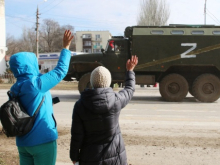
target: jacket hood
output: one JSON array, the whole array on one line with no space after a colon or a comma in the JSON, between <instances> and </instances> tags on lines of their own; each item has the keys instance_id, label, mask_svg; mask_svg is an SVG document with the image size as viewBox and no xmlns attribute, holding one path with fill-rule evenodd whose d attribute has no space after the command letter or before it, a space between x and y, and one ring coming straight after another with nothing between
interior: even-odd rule
<instances>
[{"instance_id":1,"label":"jacket hood","mask_svg":"<svg viewBox=\"0 0 220 165\"><path fill-rule=\"evenodd\" d=\"M87 89L81 93L81 99L83 106L90 110L94 113L98 114L102 114L106 113L114 106L115 100L115 94L112 88L97 88L93 89Z\"/></svg>"},{"instance_id":2,"label":"jacket hood","mask_svg":"<svg viewBox=\"0 0 220 165\"><path fill-rule=\"evenodd\" d=\"M9 63L10 64L10 68L12 71L15 77L17 78L25 76L35 76L39 75L39 69L37 59L35 54L30 52L20 52L11 56Z\"/></svg>"}]
</instances>

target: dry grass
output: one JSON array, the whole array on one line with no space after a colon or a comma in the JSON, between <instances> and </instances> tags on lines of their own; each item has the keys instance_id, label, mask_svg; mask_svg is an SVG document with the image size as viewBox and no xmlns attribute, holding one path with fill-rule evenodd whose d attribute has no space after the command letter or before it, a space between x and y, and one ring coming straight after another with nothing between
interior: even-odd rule
<instances>
[{"instance_id":1,"label":"dry grass","mask_svg":"<svg viewBox=\"0 0 220 165\"><path fill-rule=\"evenodd\" d=\"M51 89L54 90L78 90L78 82L62 82L60 83L53 88Z\"/></svg>"},{"instance_id":2,"label":"dry grass","mask_svg":"<svg viewBox=\"0 0 220 165\"><path fill-rule=\"evenodd\" d=\"M78 82L61 82L53 88L51 89L54 90L78 90ZM9 90L13 84L2 83L4 84L0 84L0 89L7 89Z\"/></svg>"},{"instance_id":3,"label":"dry grass","mask_svg":"<svg viewBox=\"0 0 220 165\"><path fill-rule=\"evenodd\" d=\"M0 89L11 89L9 88L13 85L11 84L7 84L1 83L0 85Z\"/></svg>"},{"instance_id":4,"label":"dry grass","mask_svg":"<svg viewBox=\"0 0 220 165\"><path fill-rule=\"evenodd\" d=\"M4 134L0 131L0 140L1 138L0 143L0 165L19 165L19 158L17 148L15 142L15 138L7 138L5 134ZM3 130L2 129L1 124L0 126L0 130Z\"/></svg>"}]
</instances>

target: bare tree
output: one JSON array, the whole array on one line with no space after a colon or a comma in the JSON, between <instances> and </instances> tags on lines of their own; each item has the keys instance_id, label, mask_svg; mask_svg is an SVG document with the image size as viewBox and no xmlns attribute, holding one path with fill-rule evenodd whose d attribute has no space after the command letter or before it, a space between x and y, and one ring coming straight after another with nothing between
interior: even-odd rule
<instances>
[{"instance_id":1,"label":"bare tree","mask_svg":"<svg viewBox=\"0 0 220 165\"><path fill-rule=\"evenodd\" d=\"M140 3L140 12L137 19L137 24L143 26L159 26L166 25L170 15L170 11L169 7L166 2L166 0L141 0Z\"/></svg>"},{"instance_id":2,"label":"bare tree","mask_svg":"<svg viewBox=\"0 0 220 165\"><path fill-rule=\"evenodd\" d=\"M19 41L20 40L17 40L12 36L8 34L7 35L6 39L6 43L8 50L7 49L6 54L10 56L20 51L21 45Z\"/></svg>"},{"instance_id":3,"label":"bare tree","mask_svg":"<svg viewBox=\"0 0 220 165\"><path fill-rule=\"evenodd\" d=\"M50 19L47 19L43 20L43 25L41 26L40 35L41 40L42 42L42 38L47 44L47 52L51 52L54 51L54 47L53 43L56 38L60 35L59 32L60 27L59 23ZM42 46L42 44L39 45Z\"/></svg>"},{"instance_id":4,"label":"bare tree","mask_svg":"<svg viewBox=\"0 0 220 165\"><path fill-rule=\"evenodd\" d=\"M65 31L66 30L68 29L69 30L73 33L72 34L74 33L74 27L70 25L64 25L60 27L57 33L58 34L60 35L55 39L54 40L54 47L55 51L59 51L63 48L62 41L63 35ZM75 40L73 39L72 43L71 41L70 50L76 51L75 50Z\"/></svg>"},{"instance_id":5,"label":"bare tree","mask_svg":"<svg viewBox=\"0 0 220 165\"><path fill-rule=\"evenodd\" d=\"M71 30L73 34L74 32L74 27L70 25L68 25L60 26L58 22L49 19L45 19L40 27L39 48L39 52L55 52L59 51L63 48L62 44L62 40L64 32L67 29ZM9 34L7 34L6 43L8 48L7 55L11 55L21 51L30 52L36 52L36 33L35 28L23 28L23 31L21 36L19 39L15 39L14 37ZM75 51L75 42L73 41L70 46L71 50Z\"/></svg>"},{"instance_id":6,"label":"bare tree","mask_svg":"<svg viewBox=\"0 0 220 165\"><path fill-rule=\"evenodd\" d=\"M32 29L27 28L23 28L22 36L18 39L16 39L12 36L9 34L7 34L6 40L6 44L8 48L7 52L5 53L8 55L12 55L18 52L24 51L27 52L35 52L36 48L36 42L35 31Z\"/></svg>"},{"instance_id":7,"label":"bare tree","mask_svg":"<svg viewBox=\"0 0 220 165\"><path fill-rule=\"evenodd\" d=\"M36 37L35 33L34 28L23 28L23 31L22 36L20 40L21 47L21 51L35 52L36 50Z\"/></svg>"}]
</instances>

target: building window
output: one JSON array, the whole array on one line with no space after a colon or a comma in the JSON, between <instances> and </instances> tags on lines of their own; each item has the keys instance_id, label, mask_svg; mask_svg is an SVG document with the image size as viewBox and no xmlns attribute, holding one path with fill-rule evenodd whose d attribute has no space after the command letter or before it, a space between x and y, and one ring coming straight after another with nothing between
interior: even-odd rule
<instances>
[{"instance_id":1,"label":"building window","mask_svg":"<svg viewBox=\"0 0 220 165\"><path fill-rule=\"evenodd\" d=\"M91 46L91 41L84 41L84 46Z\"/></svg>"},{"instance_id":2,"label":"building window","mask_svg":"<svg viewBox=\"0 0 220 165\"><path fill-rule=\"evenodd\" d=\"M91 49L84 49L83 51L87 53L91 53Z\"/></svg>"},{"instance_id":3,"label":"building window","mask_svg":"<svg viewBox=\"0 0 220 165\"><path fill-rule=\"evenodd\" d=\"M83 33L82 38L91 38L91 34L84 34Z\"/></svg>"},{"instance_id":4,"label":"building window","mask_svg":"<svg viewBox=\"0 0 220 165\"><path fill-rule=\"evenodd\" d=\"M93 52L96 53L97 53L101 52L101 49L93 49Z\"/></svg>"},{"instance_id":5,"label":"building window","mask_svg":"<svg viewBox=\"0 0 220 165\"><path fill-rule=\"evenodd\" d=\"M100 42L96 42L96 46L100 46Z\"/></svg>"},{"instance_id":6,"label":"building window","mask_svg":"<svg viewBox=\"0 0 220 165\"><path fill-rule=\"evenodd\" d=\"M50 57L58 57L58 54L50 54Z\"/></svg>"},{"instance_id":7,"label":"building window","mask_svg":"<svg viewBox=\"0 0 220 165\"><path fill-rule=\"evenodd\" d=\"M100 34L96 34L95 36L96 40L100 40L101 36L100 38Z\"/></svg>"},{"instance_id":8,"label":"building window","mask_svg":"<svg viewBox=\"0 0 220 165\"><path fill-rule=\"evenodd\" d=\"M39 57L48 57L48 55L39 55Z\"/></svg>"}]
</instances>

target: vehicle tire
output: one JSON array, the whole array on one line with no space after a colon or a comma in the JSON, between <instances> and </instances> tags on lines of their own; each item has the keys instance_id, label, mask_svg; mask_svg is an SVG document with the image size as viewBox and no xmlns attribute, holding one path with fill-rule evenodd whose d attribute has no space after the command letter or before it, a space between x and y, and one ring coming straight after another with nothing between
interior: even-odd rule
<instances>
[{"instance_id":1,"label":"vehicle tire","mask_svg":"<svg viewBox=\"0 0 220 165\"><path fill-rule=\"evenodd\" d=\"M92 88L90 82L90 77L91 73L87 73L83 75L80 79L78 83L78 89L79 93L83 92L86 88Z\"/></svg>"},{"instance_id":2,"label":"vehicle tire","mask_svg":"<svg viewBox=\"0 0 220 165\"><path fill-rule=\"evenodd\" d=\"M178 74L170 74L166 76L165 76L159 84L159 90L161 95L166 101L175 102L179 102L183 100L186 96L188 92L188 83L184 77Z\"/></svg>"},{"instance_id":3,"label":"vehicle tire","mask_svg":"<svg viewBox=\"0 0 220 165\"><path fill-rule=\"evenodd\" d=\"M216 76L212 74L203 74L199 76L198 76L193 83L193 84L192 88L193 92L195 98L202 102L213 102L219 99L220 95L220 79Z\"/></svg>"}]
</instances>

